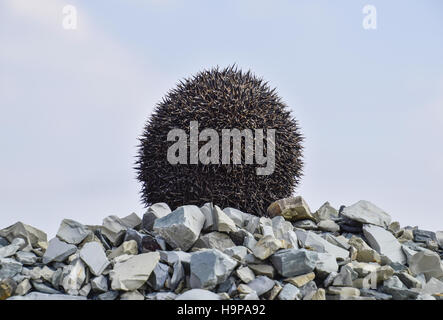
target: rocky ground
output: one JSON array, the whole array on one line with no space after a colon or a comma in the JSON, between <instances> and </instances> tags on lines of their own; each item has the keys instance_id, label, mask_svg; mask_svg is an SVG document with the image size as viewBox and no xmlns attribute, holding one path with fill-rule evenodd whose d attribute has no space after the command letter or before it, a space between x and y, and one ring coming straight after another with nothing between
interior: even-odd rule
<instances>
[{"instance_id":1,"label":"rocky ground","mask_svg":"<svg viewBox=\"0 0 443 320\"><path fill-rule=\"evenodd\" d=\"M88 299L111 300L225 299L334 300L443 300L443 232L431 232L412 227L401 227L398 222L392 222L389 215L368 201L360 201L348 207L342 206L338 211L326 203L314 213L300 196L275 201L268 209L268 217L259 217L231 208L222 209L209 203L200 208L192 205L179 207L172 212L166 203L157 203L148 208L142 219L134 213L123 218L108 215L100 226L90 226L68 219L62 221L56 237L48 241L44 232L21 222L0 230L0 299Z\"/></svg>"}]
</instances>

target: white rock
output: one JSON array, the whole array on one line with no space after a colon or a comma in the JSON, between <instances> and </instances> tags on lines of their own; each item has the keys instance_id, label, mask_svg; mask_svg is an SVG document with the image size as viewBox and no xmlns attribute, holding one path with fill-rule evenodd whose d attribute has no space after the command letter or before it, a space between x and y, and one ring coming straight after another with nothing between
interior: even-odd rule
<instances>
[{"instance_id":1,"label":"white rock","mask_svg":"<svg viewBox=\"0 0 443 320\"><path fill-rule=\"evenodd\" d=\"M214 227L213 227L216 231L229 233L230 232L235 232L237 231L237 227L234 221L217 206L215 205L213 209L214 221Z\"/></svg>"},{"instance_id":2,"label":"white rock","mask_svg":"<svg viewBox=\"0 0 443 320\"><path fill-rule=\"evenodd\" d=\"M86 278L86 273L85 266L81 260L77 259L76 261L69 265L64 268L63 273L66 274L63 279L62 283L63 289L64 287L65 292L71 295L78 295L79 291L81 288Z\"/></svg>"},{"instance_id":3,"label":"white rock","mask_svg":"<svg viewBox=\"0 0 443 320\"><path fill-rule=\"evenodd\" d=\"M107 267L110 263L106 256L104 251L102 245L94 241L86 243L80 251L80 257L85 263L89 268L93 275L98 276L102 274L102 273Z\"/></svg>"},{"instance_id":4,"label":"white rock","mask_svg":"<svg viewBox=\"0 0 443 320\"><path fill-rule=\"evenodd\" d=\"M277 239L271 235L266 235L259 240L255 246L252 251L253 251L254 256L262 260L266 259L279 249L283 248L285 246L284 245L282 241Z\"/></svg>"},{"instance_id":5,"label":"white rock","mask_svg":"<svg viewBox=\"0 0 443 320\"><path fill-rule=\"evenodd\" d=\"M247 284L248 283L255 279L255 275L254 273L249 267L245 266L245 267L238 268L236 271L237 276L241 279L240 280Z\"/></svg>"},{"instance_id":6,"label":"white rock","mask_svg":"<svg viewBox=\"0 0 443 320\"><path fill-rule=\"evenodd\" d=\"M289 221L287 221L281 216L277 216L273 218L272 219L272 226L274 234L277 239L282 240L286 242L288 248L298 248L298 241L297 236L292 225Z\"/></svg>"},{"instance_id":7,"label":"white rock","mask_svg":"<svg viewBox=\"0 0 443 320\"><path fill-rule=\"evenodd\" d=\"M436 234L437 242L441 250L442 248L443 250L443 231L438 231L434 234Z\"/></svg>"},{"instance_id":8,"label":"white rock","mask_svg":"<svg viewBox=\"0 0 443 320\"><path fill-rule=\"evenodd\" d=\"M147 231L151 231L156 220L163 217L168 215L171 211L170 207L165 203L157 203L150 206L144 215L142 224L144 229Z\"/></svg>"},{"instance_id":9,"label":"white rock","mask_svg":"<svg viewBox=\"0 0 443 320\"><path fill-rule=\"evenodd\" d=\"M140 292L135 290L136 291L131 291L123 293L120 297L120 300L145 300L145 297Z\"/></svg>"},{"instance_id":10,"label":"white rock","mask_svg":"<svg viewBox=\"0 0 443 320\"><path fill-rule=\"evenodd\" d=\"M428 250L422 251L415 254L409 259L409 267L412 273L416 275L423 273L428 281L433 277L438 279L443 278L443 266L440 258L438 254Z\"/></svg>"},{"instance_id":11,"label":"white rock","mask_svg":"<svg viewBox=\"0 0 443 320\"><path fill-rule=\"evenodd\" d=\"M19 250L21 249L26 245L25 240L24 240L21 238L15 238L12 242L12 243L6 246L0 248L0 258L5 258L9 257L13 255Z\"/></svg>"},{"instance_id":12,"label":"white rock","mask_svg":"<svg viewBox=\"0 0 443 320\"><path fill-rule=\"evenodd\" d=\"M373 225L363 225L363 232L371 248L377 251L379 254L384 255L389 258L393 262L398 262L403 264L407 261L401 245L398 241L392 234L392 233L381 227Z\"/></svg>"},{"instance_id":13,"label":"white rock","mask_svg":"<svg viewBox=\"0 0 443 320\"><path fill-rule=\"evenodd\" d=\"M433 295L431 294L443 294L443 282L435 278L431 278L425 285L422 290L422 293Z\"/></svg>"},{"instance_id":14,"label":"white rock","mask_svg":"<svg viewBox=\"0 0 443 320\"><path fill-rule=\"evenodd\" d=\"M153 229L160 235L174 248L179 248L182 250L186 251L192 247L192 246L198 238L205 221L205 217L199 208L193 205L187 205L178 208L166 216L158 219L155 221Z\"/></svg>"},{"instance_id":15,"label":"white rock","mask_svg":"<svg viewBox=\"0 0 443 320\"><path fill-rule=\"evenodd\" d=\"M202 289L191 289L182 294L178 296L177 296L175 300L221 300L220 296L208 290Z\"/></svg>"},{"instance_id":16,"label":"white rock","mask_svg":"<svg viewBox=\"0 0 443 320\"><path fill-rule=\"evenodd\" d=\"M321 220L317 225L320 229L325 231L332 232L337 232L340 230L340 226L333 221L331 220Z\"/></svg>"},{"instance_id":17,"label":"white rock","mask_svg":"<svg viewBox=\"0 0 443 320\"><path fill-rule=\"evenodd\" d=\"M301 294L300 289L295 286L295 285L288 283L289 284L285 284L279 294L278 297L279 300L300 300L301 298Z\"/></svg>"},{"instance_id":18,"label":"white rock","mask_svg":"<svg viewBox=\"0 0 443 320\"><path fill-rule=\"evenodd\" d=\"M334 245L312 231L296 230L296 233L299 240L305 248L310 248L318 252L325 253L329 253L333 255L337 259L343 260L349 257L349 252L346 250L335 245Z\"/></svg>"},{"instance_id":19,"label":"white rock","mask_svg":"<svg viewBox=\"0 0 443 320\"><path fill-rule=\"evenodd\" d=\"M229 208L224 208L223 211L227 216L233 220L237 227L242 228L244 224L244 213L241 211L237 209L228 207Z\"/></svg>"},{"instance_id":20,"label":"white rock","mask_svg":"<svg viewBox=\"0 0 443 320\"><path fill-rule=\"evenodd\" d=\"M128 228L122 220L118 217L114 215L113 215L106 217L103 221L101 231L104 236L110 241L113 246L117 246L120 245Z\"/></svg>"},{"instance_id":21,"label":"white rock","mask_svg":"<svg viewBox=\"0 0 443 320\"><path fill-rule=\"evenodd\" d=\"M365 200L361 200L356 203L348 207L345 207L340 214L352 220L354 220L366 224L371 224L383 227L388 227L391 221L391 216L373 204Z\"/></svg>"},{"instance_id":22,"label":"white rock","mask_svg":"<svg viewBox=\"0 0 443 320\"><path fill-rule=\"evenodd\" d=\"M160 259L160 254L157 252L151 252L134 256L124 262L116 264L110 273L111 285L112 290L116 290L131 291L136 290L142 286L146 282Z\"/></svg>"}]
</instances>

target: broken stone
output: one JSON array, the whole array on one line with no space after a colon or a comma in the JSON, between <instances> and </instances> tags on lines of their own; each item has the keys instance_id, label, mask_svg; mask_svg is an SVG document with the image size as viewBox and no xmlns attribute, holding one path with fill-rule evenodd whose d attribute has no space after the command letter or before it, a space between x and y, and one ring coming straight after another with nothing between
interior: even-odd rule
<instances>
[{"instance_id":1,"label":"broken stone","mask_svg":"<svg viewBox=\"0 0 443 320\"><path fill-rule=\"evenodd\" d=\"M91 283L91 287L94 292L102 293L108 291L108 281L106 277L102 275L99 276L94 278L93 278L90 283Z\"/></svg>"},{"instance_id":2,"label":"broken stone","mask_svg":"<svg viewBox=\"0 0 443 320\"><path fill-rule=\"evenodd\" d=\"M109 301L116 300L118 298L119 294L117 291L110 291L103 293L97 296L97 299L100 300Z\"/></svg>"},{"instance_id":3,"label":"broken stone","mask_svg":"<svg viewBox=\"0 0 443 320\"><path fill-rule=\"evenodd\" d=\"M415 243L416 242L421 242L425 243L429 240L437 241L437 238L435 233L431 231L422 230L418 229L413 229L412 231L413 233Z\"/></svg>"},{"instance_id":4,"label":"broken stone","mask_svg":"<svg viewBox=\"0 0 443 320\"><path fill-rule=\"evenodd\" d=\"M171 211L170 207L165 203L158 203L151 205L143 216L142 224L143 228L147 231L151 231L155 222L156 219L162 218L168 215Z\"/></svg>"},{"instance_id":5,"label":"broken stone","mask_svg":"<svg viewBox=\"0 0 443 320\"><path fill-rule=\"evenodd\" d=\"M217 206L215 205L213 209L213 214L214 220L213 229L220 232L224 232L228 233L237 231L237 227L234 221Z\"/></svg>"},{"instance_id":6,"label":"broken stone","mask_svg":"<svg viewBox=\"0 0 443 320\"><path fill-rule=\"evenodd\" d=\"M185 277L185 270L182 263L179 261L177 261L173 266L173 274L171 278L170 284L169 286L171 290L175 290L183 280Z\"/></svg>"},{"instance_id":7,"label":"broken stone","mask_svg":"<svg viewBox=\"0 0 443 320\"><path fill-rule=\"evenodd\" d=\"M431 251L422 251L413 255L409 260L409 267L412 273L416 275L423 273L426 277L426 281L433 277L438 279L443 277L443 267L440 258L438 254Z\"/></svg>"},{"instance_id":8,"label":"broken stone","mask_svg":"<svg viewBox=\"0 0 443 320\"><path fill-rule=\"evenodd\" d=\"M150 287L157 291L159 291L164 288L166 282L169 277L169 269L168 265L159 262L151 273L148 280L148 285L149 283Z\"/></svg>"},{"instance_id":9,"label":"broken stone","mask_svg":"<svg viewBox=\"0 0 443 320\"><path fill-rule=\"evenodd\" d=\"M237 262L225 254L216 249L204 249L204 250L194 253L191 258L190 273L190 284L191 288L213 289L217 285L225 281L230 275L237 265Z\"/></svg>"},{"instance_id":10,"label":"broken stone","mask_svg":"<svg viewBox=\"0 0 443 320\"><path fill-rule=\"evenodd\" d=\"M385 212L381 209L369 202L364 200L361 200L356 203L348 207L346 207L342 210L341 215L349 219L357 221L361 223L374 225L386 228L390 224L391 220L390 215Z\"/></svg>"},{"instance_id":11,"label":"broken stone","mask_svg":"<svg viewBox=\"0 0 443 320\"><path fill-rule=\"evenodd\" d=\"M393 262L398 262L403 264L406 262L406 258L403 252L401 244L398 241L390 232L378 226L372 225L365 225L363 228L363 232L371 248L377 251L379 254L384 255L389 258Z\"/></svg>"},{"instance_id":12,"label":"broken stone","mask_svg":"<svg viewBox=\"0 0 443 320\"><path fill-rule=\"evenodd\" d=\"M198 289L193 289L189 290L182 294L178 296L177 296L175 300L221 300L220 296L208 290L202 289L200 289L196 288Z\"/></svg>"},{"instance_id":13,"label":"broken stone","mask_svg":"<svg viewBox=\"0 0 443 320\"><path fill-rule=\"evenodd\" d=\"M306 274L298 276L285 279L284 281L294 285L298 287L302 287L303 286L314 279L315 277L315 273L313 272L311 272Z\"/></svg>"},{"instance_id":14,"label":"broken stone","mask_svg":"<svg viewBox=\"0 0 443 320\"><path fill-rule=\"evenodd\" d=\"M15 256L17 260L18 261L24 265L32 265L36 263L38 259L38 258L35 254L31 252L20 251L16 253Z\"/></svg>"},{"instance_id":15,"label":"broken stone","mask_svg":"<svg viewBox=\"0 0 443 320\"><path fill-rule=\"evenodd\" d=\"M16 238L8 245L0 248L0 258L6 258L12 256L19 250L25 247L25 241L21 238Z\"/></svg>"},{"instance_id":16,"label":"broken stone","mask_svg":"<svg viewBox=\"0 0 443 320\"><path fill-rule=\"evenodd\" d=\"M25 224L21 222L18 222L4 229L0 230L0 236L6 238L10 243L16 238L22 238L27 246L29 243L32 247L36 247L39 242L46 242L47 238L46 233L34 227Z\"/></svg>"},{"instance_id":17,"label":"broken stone","mask_svg":"<svg viewBox=\"0 0 443 320\"><path fill-rule=\"evenodd\" d=\"M145 297L140 292L135 290L136 291L131 291L123 293L120 297L120 300L145 300Z\"/></svg>"},{"instance_id":18,"label":"broken stone","mask_svg":"<svg viewBox=\"0 0 443 320\"><path fill-rule=\"evenodd\" d=\"M135 240L129 240L131 241L126 241L122 243L119 247L113 250L112 251L108 256L109 259L114 259L114 258L125 254L130 255L136 255L138 252L138 248L137 244Z\"/></svg>"},{"instance_id":19,"label":"broken stone","mask_svg":"<svg viewBox=\"0 0 443 320\"><path fill-rule=\"evenodd\" d=\"M244 261L245 258L248 253L248 249L246 247L242 246L235 246L225 249L223 252L228 255L238 260L239 261Z\"/></svg>"},{"instance_id":20,"label":"broken stone","mask_svg":"<svg viewBox=\"0 0 443 320\"><path fill-rule=\"evenodd\" d=\"M296 197L292 197L279 200L274 202L268 207L267 212L271 218L280 215L286 219L292 221L296 221L305 219L309 219L314 220L308 205L300 195Z\"/></svg>"},{"instance_id":21,"label":"broken stone","mask_svg":"<svg viewBox=\"0 0 443 320\"><path fill-rule=\"evenodd\" d=\"M17 286L16 290L15 291L15 295L19 295L22 296L27 294L32 288L31 284L29 280L30 279L24 279L24 280L20 282Z\"/></svg>"},{"instance_id":22,"label":"broken stone","mask_svg":"<svg viewBox=\"0 0 443 320\"><path fill-rule=\"evenodd\" d=\"M5 300L8 298L12 296L17 286L17 284L11 279L3 279L5 280L0 280L0 302L1 300Z\"/></svg>"},{"instance_id":23,"label":"broken stone","mask_svg":"<svg viewBox=\"0 0 443 320\"><path fill-rule=\"evenodd\" d=\"M271 290L274 286L275 284L274 280L271 279L265 276L258 276L253 280L248 283L248 287L249 287L256 292L258 296L260 296Z\"/></svg>"},{"instance_id":24,"label":"broken stone","mask_svg":"<svg viewBox=\"0 0 443 320\"><path fill-rule=\"evenodd\" d=\"M122 220L118 217L114 215L110 215L104 219L102 225L101 232L110 242L113 246L117 246L121 244L123 240L125 233L128 228Z\"/></svg>"},{"instance_id":25,"label":"broken stone","mask_svg":"<svg viewBox=\"0 0 443 320\"><path fill-rule=\"evenodd\" d=\"M86 297L82 296L78 296L66 294L49 294L37 292L32 292L24 296L14 296L8 299L9 300L86 300Z\"/></svg>"},{"instance_id":26,"label":"broken stone","mask_svg":"<svg viewBox=\"0 0 443 320\"><path fill-rule=\"evenodd\" d=\"M333 221L331 220L321 220L317 225L321 230L329 232L337 232L340 230L340 226Z\"/></svg>"},{"instance_id":27,"label":"broken stone","mask_svg":"<svg viewBox=\"0 0 443 320\"><path fill-rule=\"evenodd\" d=\"M238 268L236 271L236 274L240 280L247 284L248 283L255 279L255 275L254 273L249 267L245 266L245 267Z\"/></svg>"},{"instance_id":28,"label":"broken stone","mask_svg":"<svg viewBox=\"0 0 443 320\"><path fill-rule=\"evenodd\" d=\"M114 268L110 273L111 285L112 290L116 290L131 291L136 290L142 286L146 282L160 259L160 254L157 252L152 252L150 253L145 253L138 255L132 257L126 261L121 263L117 263Z\"/></svg>"},{"instance_id":29,"label":"broken stone","mask_svg":"<svg viewBox=\"0 0 443 320\"><path fill-rule=\"evenodd\" d=\"M319 289L317 289L315 293L312 295L311 300L326 300L326 294L325 289L321 288Z\"/></svg>"},{"instance_id":30,"label":"broken stone","mask_svg":"<svg viewBox=\"0 0 443 320\"><path fill-rule=\"evenodd\" d=\"M284 247L284 245L281 240L276 239L275 237L271 235L267 235L267 236L262 237L257 243L253 250L252 249L254 256L262 260L266 259L279 249Z\"/></svg>"},{"instance_id":31,"label":"broken stone","mask_svg":"<svg viewBox=\"0 0 443 320\"><path fill-rule=\"evenodd\" d=\"M337 295L341 297L339 298L357 297L360 296L360 290L356 288L348 287L335 287L331 286L327 288L327 293L333 295Z\"/></svg>"},{"instance_id":32,"label":"broken stone","mask_svg":"<svg viewBox=\"0 0 443 320\"><path fill-rule=\"evenodd\" d=\"M299 229L308 230L318 230L318 226L317 225L314 221L306 219L304 220L300 220L293 223L294 227Z\"/></svg>"},{"instance_id":33,"label":"broken stone","mask_svg":"<svg viewBox=\"0 0 443 320\"><path fill-rule=\"evenodd\" d=\"M62 241L55 237L49 241L48 248L42 258L44 264L47 264L53 261L62 262L66 260L69 256L73 254L77 251L77 246L70 244L65 243L67 242Z\"/></svg>"},{"instance_id":34,"label":"broken stone","mask_svg":"<svg viewBox=\"0 0 443 320\"><path fill-rule=\"evenodd\" d=\"M43 293L52 294L61 294L58 291L48 286L43 283L40 283L34 280L32 280L31 283L35 290Z\"/></svg>"},{"instance_id":35,"label":"broken stone","mask_svg":"<svg viewBox=\"0 0 443 320\"><path fill-rule=\"evenodd\" d=\"M420 288L422 287L422 283L417 279L408 273L406 272L401 272L396 274L401 281L410 289L415 288Z\"/></svg>"},{"instance_id":36,"label":"broken stone","mask_svg":"<svg viewBox=\"0 0 443 320\"><path fill-rule=\"evenodd\" d=\"M73 295L77 295L80 289L85 281L86 277L86 272L84 263L79 259L77 259L71 264L65 267L63 271L64 276L62 281L62 285L66 293Z\"/></svg>"},{"instance_id":37,"label":"broken stone","mask_svg":"<svg viewBox=\"0 0 443 320\"><path fill-rule=\"evenodd\" d=\"M168 243L168 244L174 248L179 248L186 251L191 248L198 238L205 221L205 217L198 207L194 205L187 205L178 208L166 216L156 220L153 227L154 231L163 237Z\"/></svg>"},{"instance_id":38,"label":"broken stone","mask_svg":"<svg viewBox=\"0 0 443 320\"><path fill-rule=\"evenodd\" d=\"M82 224L73 220L68 219L64 219L61 223L57 233L57 237L67 243L76 245L80 243L89 235L90 231Z\"/></svg>"},{"instance_id":39,"label":"broken stone","mask_svg":"<svg viewBox=\"0 0 443 320\"><path fill-rule=\"evenodd\" d=\"M103 271L107 268L110 263L106 256L104 251L102 245L96 242L90 242L86 243L80 251L80 257L89 268L89 269L93 275L97 276L101 275Z\"/></svg>"},{"instance_id":40,"label":"broken stone","mask_svg":"<svg viewBox=\"0 0 443 320\"><path fill-rule=\"evenodd\" d=\"M10 258L0 258L0 280L6 279L8 278L12 278L16 275L22 272L23 267L22 264Z\"/></svg>"},{"instance_id":41,"label":"broken stone","mask_svg":"<svg viewBox=\"0 0 443 320\"><path fill-rule=\"evenodd\" d=\"M129 215L123 218L121 218L122 223L129 229L133 229L137 230L141 227L142 223L142 219L135 213L134 212Z\"/></svg>"},{"instance_id":42,"label":"broken stone","mask_svg":"<svg viewBox=\"0 0 443 320\"><path fill-rule=\"evenodd\" d=\"M443 231L437 231L436 234L437 243L438 243L440 249L443 249Z\"/></svg>"},{"instance_id":43,"label":"broken stone","mask_svg":"<svg viewBox=\"0 0 443 320\"><path fill-rule=\"evenodd\" d=\"M332 244L318 235L310 231L296 230L297 237L302 244L304 248L311 249L316 250L314 251L325 253L329 253L333 255L338 259L344 260L349 257L349 252L346 250Z\"/></svg>"},{"instance_id":44,"label":"broken stone","mask_svg":"<svg viewBox=\"0 0 443 320\"><path fill-rule=\"evenodd\" d=\"M373 249L362 239L360 237L352 236L348 243L352 246L357 250L356 259L357 261L362 262L374 262L379 263L381 262L381 258L378 252Z\"/></svg>"},{"instance_id":45,"label":"broken stone","mask_svg":"<svg viewBox=\"0 0 443 320\"><path fill-rule=\"evenodd\" d=\"M255 273L255 275L259 276L261 275L266 276L270 278L274 278L275 274L275 269L272 265L264 264L251 264L247 266Z\"/></svg>"},{"instance_id":46,"label":"broken stone","mask_svg":"<svg viewBox=\"0 0 443 320\"><path fill-rule=\"evenodd\" d=\"M284 241L287 245L287 248L298 248L298 240L296 234L293 230L293 226L290 222L285 220L282 216L277 216L272 219L272 227L274 235L277 239Z\"/></svg>"},{"instance_id":47,"label":"broken stone","mask_svg":"<svg viewBox=\"0 0 443 320\"><path fill-rule=\"evenodd\" d=\"M443 282L435 278L431 278L423 287L422 293L431 295L438 294L443 294Z\"/></svg>"},{"instance_id":48,"label":"broken stone","mask_svg":"<svg viewBox=\"0 0 443 320\"><path fill-rule=\"evenodd\" d=\"M338 211L334 208L331 206L329 202L327 202L323 204L313 215L316 221L319 222L323 220L329 220L332 218L337 218L338 216Z\"/></svg>"},{"instance_id":49,"label":"broken stone","mask_svg":"<svg viewBox=\"0 0 443 320\"><path fill-rule=\"evenodd\" d=\"M276 270L284 277L291 277L308 273L314 270L316 266L316 260L315 253L311 251L304 249L283 249L275 253L271 258L272 263Z\"/></svg>"},{"instance_id":50,"label":"broken stone","mask_svg":"<svg viewBox=\"0 0 443 320\"><path fill-rule=\"evenodd\" d=\"M228 217L232 219L237 227L242 228L244 224L244 216L245 214L241 211L237 209L228 207L229 208L224 208L223 211Z\"/></svg>"},{"instance_id":51,"label":"broken stone","mask_svg":"<svg viewBox=\"0 0 443 320\"><path fill-rule=\"evenodd\" d=\"M294 285L290 283L288 283L284 285L278 296L278 299L281 300L300 300L301 298L301 293L299 289Z\"/></svg>"}]
</instances>

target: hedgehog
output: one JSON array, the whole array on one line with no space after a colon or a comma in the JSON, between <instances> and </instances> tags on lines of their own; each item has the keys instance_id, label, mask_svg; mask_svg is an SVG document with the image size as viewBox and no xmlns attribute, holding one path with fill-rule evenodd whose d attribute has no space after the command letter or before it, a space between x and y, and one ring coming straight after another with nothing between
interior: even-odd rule
<instances>
[{"instance_id":1,"label":"hedgehog","mask_svg":"<svg viewBox=\"0 0 443 320\"><path fill-rule=\"evenodd\" d=\"M210 202L223 208L233 207L258 216L264 216L270 203L292 195L302 176L303 164L303 138L297 121L293 116L289 108L269 85L250 71L244 72L235 65L221 69L217 67L201 71L192 77L181 80L156 106L145 126L139 142L135 166L138 180L141 184L141 199L146 207L154 203L163 202L174 208L184 205L201 205ZM197 122L200 130L210 129L222 136L223 130L235 128L242 132L246 130L266 132L267 139L272 129L275 133L274 140L263 140L263 155L269 155L274 151L274 167L271 174L257 174L257 169L264 166L255 161L247 163L246 155L247 150L257 157L257 149L246 149L246 137L241 142L241 163L234 161L233 148L226 153L228 162L189 162L196 150L189 142L186 146L185 163L171 163L167 156L173 142L167 138L171 131L179 129L188 135L192 132L190 124ZM223 154L222 143L218 143L219 150L210 150L208 155ZM207 142L198 140L193 142L200 148ZM253 140L257 144L257 135Z\"/></svg>"}]
</instances>

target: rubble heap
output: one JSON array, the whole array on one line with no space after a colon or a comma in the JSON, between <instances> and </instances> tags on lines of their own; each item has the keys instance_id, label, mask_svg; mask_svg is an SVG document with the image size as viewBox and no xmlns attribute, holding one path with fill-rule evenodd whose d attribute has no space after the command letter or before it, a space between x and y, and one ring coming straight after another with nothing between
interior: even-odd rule
<instances>
[{"instance_id":1,"label":"rubble heap","mask_svg":"<svg viewBox=\"0 0 443 320\"><path fill-rule=\"evenodd\" d=\"M232 208L224 208L208 203L201 207L187 204L172 211L166 203L151 205L141 219L134 213L122 218L112 215L105 218L101 226L90 226L68 219L62 221L56 236L48 241L44 232L21 222L0 230L0 299L37 299L160 300L225 299L248 300L264 299L295 300L438 300L443 298L443 232L431 232L412 227L402 227L385 212L370 202L362 200L348 207L342 206L338 211L327 202L314 213L301 196L277 200L267 209L268 217L260 217Z\"/></svg>"}]
</instances>

